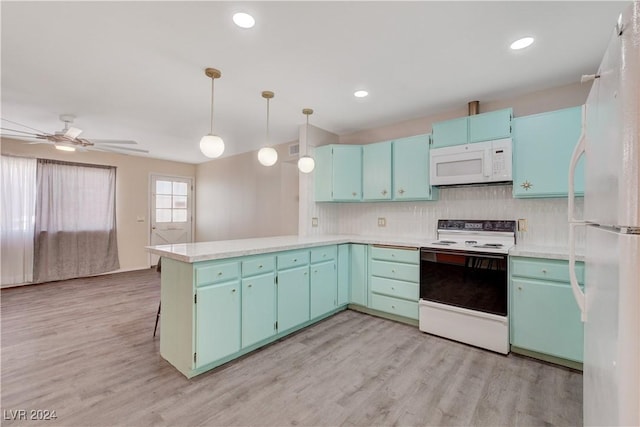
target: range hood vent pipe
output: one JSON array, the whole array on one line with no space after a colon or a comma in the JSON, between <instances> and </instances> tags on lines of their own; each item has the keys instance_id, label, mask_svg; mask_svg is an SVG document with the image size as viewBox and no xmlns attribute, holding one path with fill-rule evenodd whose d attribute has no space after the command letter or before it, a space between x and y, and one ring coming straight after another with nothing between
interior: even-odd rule
<instances>
[{"instance_id":1,"label":"range hood vent pipe","mask_svg":"<svg viewBox=\"0 0 640 427\"><path fill-rule=\"evenodd\" d=\"M479 114L479 101L475 100L477 101L472 101L468 103L468 115L470 116Z\"/></svg>"}]
</instances>

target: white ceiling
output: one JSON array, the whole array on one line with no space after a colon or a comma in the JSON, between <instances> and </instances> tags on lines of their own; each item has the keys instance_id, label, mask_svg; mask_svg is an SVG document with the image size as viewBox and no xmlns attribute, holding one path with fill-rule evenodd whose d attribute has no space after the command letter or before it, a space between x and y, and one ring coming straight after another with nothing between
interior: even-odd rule
<instances>
[{"instance_id":1,"label":"white ceiling","mask_svg":"<svg viewBox=\"0 0 640 427\"><path fill-rule=\"evenodd\" d=\"M225 156L257 149L265 141L266 101L260 96L263 89L276 92L270 106L271 143L295 141L304 118L302 107L315 109L309 123L341 135L458 108L473 100L487 101L578 81L581 74L595 73L618 15L628 2L505 2L183 2L15 2L1 1L2 117L49 132L63 128L58 116L63 113L76 114L75 126L84 130L84 138L134 139L154 157L194 163L208 161L198 150L199 137L209 132L210 79L204 75L204 67L220 68L223 77L215 83L215 130L226 142ZM256 26L250 30L237 28L230 18L237 11L250 12L256 19ZM509 50L510 42L527 34L536 37L535 45L519 52ZM362 101L353 97L354 89L367 89L371 95Z\"/></svg>"}]
</instances>

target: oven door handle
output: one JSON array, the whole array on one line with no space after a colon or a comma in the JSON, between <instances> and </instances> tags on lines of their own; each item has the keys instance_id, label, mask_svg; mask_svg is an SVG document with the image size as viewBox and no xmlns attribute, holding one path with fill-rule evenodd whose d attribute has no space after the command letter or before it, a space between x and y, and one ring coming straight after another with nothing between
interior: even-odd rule
<instances>
[{"instance_id":1,"label":"oven door handle","mask_svg":"<svg viewBox=\"0 0 640 427\"><path fill-rule=\"evenodd\" d=\"M421 253L443 254L448 255L460 255L480 258L495 259L507 259L507 255L495 254L489 254L482 252L475 252L451 251L444 251L421 248Z\"/></svg>"}]
</instances>

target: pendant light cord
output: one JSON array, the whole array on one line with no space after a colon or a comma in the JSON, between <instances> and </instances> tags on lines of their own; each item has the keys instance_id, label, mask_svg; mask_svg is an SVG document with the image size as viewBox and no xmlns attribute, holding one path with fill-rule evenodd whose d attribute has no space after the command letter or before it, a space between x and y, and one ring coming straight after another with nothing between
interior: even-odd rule
<instances>
[{"instance_id":1,"label":"pendant light cord","mask_svg":"<svg viewBox=\"0 0 640 427\"><path fill-rule=\"evenodd\" d=\"M270 141L269 122L270 114L269 106L270 98L267 98L267 102L266 119L266 138L267 146L270 146Z\"/></svg>"},{"instance_id":2,"label":"pendant light cord","mask_svg":"<svg viewBox=\"0 0 640 427\"><path fill-rule=\"evenodd\" d=\"M210 130L210 134L213 135L213 131L214 113L214 86L215 78L213 77L210 79L212 80L211 97L211 111Z\"/></svg>"},{"instance_id":3,"label":"pendant light cord","mask_svg":"<svg viewBox=\"0 0 640 427\"><path fill-rule=\"evenodd\" d=\"M306 114L306 126L305 137L306 141L305 148L305 156L308 155L308 145L309 137L308 133L309 119L309 114Z\"/></svg>"}]
</instances>

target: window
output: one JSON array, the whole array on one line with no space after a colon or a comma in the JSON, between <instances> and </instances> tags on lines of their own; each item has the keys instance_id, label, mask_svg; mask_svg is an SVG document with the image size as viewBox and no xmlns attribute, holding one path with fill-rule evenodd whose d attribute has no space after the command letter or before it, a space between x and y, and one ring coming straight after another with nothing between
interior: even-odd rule
<instances>
[{"instance_id":1,"label":"window","mask_svg":"<svg viewBox=\"0 0 640 427\"><path fill-rule=\"evenodd\" d=\"M187 204L188 190L188 185L184 182L177 182L173 181L157 180L155 192L156 222L160 223L165 222L187 222L188 218L188 208Z\"/></svg>"}]
</instances>

